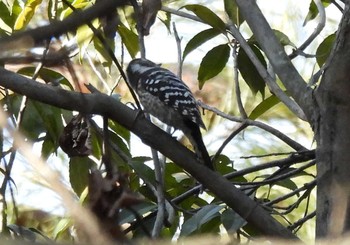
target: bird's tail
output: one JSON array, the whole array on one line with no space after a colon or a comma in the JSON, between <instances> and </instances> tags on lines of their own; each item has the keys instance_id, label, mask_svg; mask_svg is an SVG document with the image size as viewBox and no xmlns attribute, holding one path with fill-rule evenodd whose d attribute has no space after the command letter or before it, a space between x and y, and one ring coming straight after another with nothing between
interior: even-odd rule
<instances>
[{"instance_id":1,"label":"bird's tail","mask_svg":"<svg viewBox=\"0 0 350 245\"><path fill-rule=\"evenodd\" d=\"M214 170L213 164L210 157L202 138L202 133L201 135L200 128L196 124L192 122L190 122L194 124L190 126L191 130L191 131L187 133L186 134L186 135L189 139L200 162L204 163L207 167L213 170Z\"/></svg>"}]
</instances>

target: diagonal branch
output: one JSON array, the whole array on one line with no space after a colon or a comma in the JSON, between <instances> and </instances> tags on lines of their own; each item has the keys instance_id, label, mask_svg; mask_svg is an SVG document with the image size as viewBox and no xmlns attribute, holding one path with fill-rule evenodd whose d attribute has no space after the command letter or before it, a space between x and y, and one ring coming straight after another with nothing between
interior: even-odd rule
<instances>
[{"instance_id":1,"label":"diagonal branch","mask_svg":"<svg viewBox=\"0 0 350 245\"><path fill-rule=\"evenodd\" d=\"M284 50L258 6L255 0L236 0L237 4L242 14L250 27L263 51L268 58L274 70L291 95L304 112L309 122L311 123L313 118L314 104L312 97L312 89L308 87L306 83L294 66Z\"/></svg>"},{"instance_id":2,"label":"diagonal branch","mask_svg":"<svg viewBox=\"0 0 350 245\"><path fill-rule=\"evenodd\" d=\"M288 56L292 59L294 58L304 51L306 47L308 47L312 42L321 32L324 29L326 21L326 16L325 9L321 1L322 0L314 0L315 3L317 7L319 14L319 21L317 26L314 31L305 41L299 48L295 49L291 55Z\"/></svg>"},{"instance_id":3,"label":"diagonal branch","mask_svg":"<svg viewBox=\"0 0 350 245\"><path fill-rule=\"evenodd\" d=\"M127 1L123 0L101 0L97 1L95 5L83 11L75 12L64 20L60 21L47 25L25 31L17 32L14 33L10 36L2 37L0 40L0 45L3 49L5 45L10 45L17 41L23 40L28 41L33 41L30 43L35 44L45 40L48 40L54 37L57 37L67 32L76 30L80 26L90 22L95 19L99 17L104 16L115 11L117 7L125 6Z\"/></svg>"},{"instance_id":4,"label":"diagonal branch","mask_svg":"<svg viewBox=\"0 0 350 245\"><path fill-rule=\"evenodd\" d=\"M295 101L288 97L286 93L280 88L276 81L268 72L257 57L250 46L249 46L247 42L238 29L230 20L226 27L232 32L232 34L237 40L240 43L241 49L242 47L252 62L262 78L263 78L271 92L277 96L290 110L302 120L306 120L303 110L300 107Z\"/></svg>"},{"instance_id":5,"label":"diagonal branch","mask_svg":"<svg viewBox=\"0 0 350 245\"><path fill-rule=\"evenodd\" d=\"M97 93L89 94L83 94L64 90L60 88L38 83L2 68L0 68L0 85L20 94L27 96L28 98L65 109L78 111L89 114L97 114L105 116L115 121L137 135L144 142L150 146L158 150L188 172L248 222L266 236L271 236L289 239L297 239L296 236L273 218L256 202L239 190L231 183L218 173L211 170L197 161L195 155L168 134L148 121L138 111L132 110L125 105L111 97L106 95Z\"/></svg>"}]
</instances>

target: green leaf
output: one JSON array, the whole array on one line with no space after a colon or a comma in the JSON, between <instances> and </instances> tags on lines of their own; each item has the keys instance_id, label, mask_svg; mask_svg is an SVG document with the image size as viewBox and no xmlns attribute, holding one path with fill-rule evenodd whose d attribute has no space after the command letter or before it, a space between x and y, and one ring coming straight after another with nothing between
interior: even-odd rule
<instances>
[{"instance_id":1,"label":"green leaf","mask_svg":"<svg viewBox=\"0 0 350 245\"><path fill-rule=\"evenodd\" d=\"M199 230L194 233L197 234L206 234L210 233L215 234L219 234L220 230L220 226L222 225L221 221L221 217L219 215L215 217L214 217L210 220L202 225Z\"/></svg>"},{"instance_id":2,"label":"green leaf","mask_svg":"<svg viewBox=\"0 0 350 245\"><path fill-rule=\"evenodd\" d=\"M282 45L282 46L286 46L289 45L293 47L297 47L290 41L289 37L282 32L278 30L273 30L275 35Z\"/></svg>"},{"instance_id":3,"label":"green leaf","mask_svg":"<svg viewBox=\"0 0 350 245\"><path fill-rule=\"evenodd\" d=\"M86 0L75 0L71 2L72 6L76 9L82 9L87 7L91 7L92 5L92 1ZM60 14L60 20L62 20L68 16L73 13L73 11L72 9L67 7L68 8L64 8L64 9Z\"/></svg>"},{"instance_id":4,"label":"green leaf","mask_svg":"<svg viewBox=\"0 0 350 245\"><path fill-rule=\"evenodd\" d=\"M219 212L223 207L224 206L216 205L211 205L213 204L205 206L201 209L195 214L192 217L185 221L182 227L180 235L185 236L189 235L197 230L204 224L208 222L221 214Z\"/></svg>"},{"instance_id":5,"label":"green leaf","mask_svg":"<svg viewBox=\"0 0 350 245\"><path fill-rule=\"evenodd\" d=\"M46 131L42 124L42 121L37 111L33 106L29 100L26 107L26 112L25 112L21 122L21 130L24 134L27 137L32 140L37 140L40 134ZM8 95L5 102L4 102L4 98L2 102L8 104L7 105L13 114L18 115L19 109L22 102L22 96L17 94L13 94L9 96Z\"/></svg>"},{"instance_id":6,"label":"green leaf","mask_svg":"<svg viewBox=\"0 0 350 245\"><path fill-rule=\"evenodd\" d=\"M81 195L84 190L88 185L88 177L90 170L95 164L90 158L86 157L73 157L70 159L69 166L69 176L71 185L75 193L79 196Z\"/></svg>"},{"instance_id":7,"label":"green leaf","mask_svg":"<svg viewBox=\"0 0 350 245\"><path fill-rule=\"evenodd\" d=\"M86 25L83 25L78 28L76 33L77 43L79 47L79 59L82 60L85 53L85 51L92 40L94 36L94 34L90 27ZM98 20L94 20L92 24L96 29L98 25Z\"/></svg>"},{"instance_id":8,"label":"green leaf","mask_svg":"<svg viewBox=\"0 0 350 245\"><path fill-rule=\"evenodd\" d=\"M217 46L210 50L203 58L199 68L198 74L199 88L201 89L206 81L214 77L220 73L222 71L226 64L229 58L230 54L230 48L228 44L223 44L218 46Z\"/></svg>"},{"instance_id":9,"label":"green leaf","mask_svg":"<svg viewBox=\"0 0 350 245\"><path fill-rule=\"evenodd\" d=\"M236 232L238 230L242 227L247 223L243 218L230 208L226 210L221 214L221 221L226 230L230 233Z\"/></svg>"},{"instance_id":10,"label":"green leaf","mask_svg":"<svg viewBox=\"0 0 350 245\"><path fill-rule=\"evenodd\" d=\"M141 179L142 179L154 185L155 185L155 177L154 170L153 170L148 166L144 163L147 161L151 160L151 158L147 157L134 157L136 158L132 158L132 159L129 163Z\"/></svg>"},{"instance_id":11,"label":"green leaf","mask_svg":"<svg viewBox=\"0 0 350 245\"><path fill-rule=\"evenodd\" d=\"M299 187L290 179L284 179L282 180L281 180L275 183L274 185L282 186L283 187L293 191ZM299 197L299 192L298 195Z\"/></svg>"},{"instance_id":12,"label":"green leaf","mask_svg":"<svg viewBox=\"0 0 350 245\"><path fill-rule=\"evenodd\" d=\"M58 146L58 139L60 135L63 130L63 124L61 116L62 112L63 111L59 108L35 101L31 102L37 111L44 126L46 130L46 135L52 140L54 145Z\"/></svg>"},{"instance_id":13,"label":"green leaf","mask_svg":"<svg viewBox=\"0 0 350 245\"><path fill-rule=\"evenodd\" d=\"M14 28L14 30L20 30L25 28L28 24L34 15L36 10L40 4L41 4L42 0L30 0L26 1L25 5L21 12L18 16L15 23Z\"/></svg>"},{"instance_id":14,"label":"green leaf","mask_svg":"<svg viewBox=\"0 0 350 245\"><path fill-rule=\"evenodd\" d=\"M127 223L130 223L136 219L135 214L136 213L140 216L141 216L154 210L157 208L157 205L147 202L142 202L142 203L135 205L132 206L133 212L127 209L123 209L118 215L118 221L120 225Z\"/></svg>"},{"instance_id":15,"label":"green leaf","mask_svg":"<svg viewBox=\"0 0 350 245\"><path fill-rule=\"evenodd\" d=\"M283 47L289 45L295 48L297 48L296 47L293 42L290 41L289 37L282 32L278 30L274 29L273 30L273 31L276 37ZM253 44L260 48L259 44L256 40L254 35L253 35L249 38L248 43L252 45Z\"/></svg>"},{"instance_id":16,"label":"green leaf","mask_svg":"<svg viewBox=\"0 0 350 245\"><path fill-rule=\"evenodd\" d=\"M334 33L324 39L317 49L316 52L316 60L320 68L325 63L330 54L334 43L336 38L336 34Z\"/></svg>"},{"instance_id":17,"label":"green leaf","mask_svg":"<svg viewBox=\"0 0 350 245\"><path fill-rule=\"evenodd\" d=\"M274 95L271 95L271 96L265 99L255 107L249 116L249 119L254 120L261 116L262 115L267 111L276 105L280 102L279 98Z\"/></svg>"},{"instance_id":18,"label":"green leaf","mask_svg":"<svg viewBox=\"0 0 350 245\"><path fill-rule=\"evenodd\" d=\"M4 2L0 1L0 17L1 15L0 22L0 34L5 34L7 35L12 32L14 26L18 16L22 11L22 9L19 5L17 0L15 2L14 0L12 7L10 8L11 7L7 5L6 6ZM10 5L13 3L9 3Z\"/></svg>"},{"instance_id":19,"label":"green leaf","mask_svg":"<svg viewBox=\"0 0 350 245\"><path fill-rule=\"evenodd\" d=\"M211 10L208 8L202 5L196 4L192 4L190 5L186 5L183 7L181 8L185 8L187 10L191 11L204 22L207 24L220 31L223 32L225 31L226 27L225 23Z\"/></svg>"},{"instance_id":20,"label":"green leaf","mask_svg":"<svg viewBox=\"0 0 350 245\"><path fill-rule=\"evenodd\" d=\"M188 185L185 186L183 183L183 180L192 178L189 175L184 172L182 168L181 168L177 165L171 162L170 162L166 164L166 167L164 171L164 176L166 192L170 195L173 196L177 196L181 194L187 190Z\"/></svg>"},{"instance_id":21,"label":"green leaf","mask_svg":"<svg viewBox=\"0 0 350 245\"><path fill-rule=\"evenodd\" d=\"M102 137L98 131L98 130L93 127L91 127L91 132L90 130L91 136L91 140L92 154L90 154L98 159L100 159L102 154L103 141Z\"/></svg>"},{"instance_id":22,"label":"green leaf","mask_svg":"<svg viewBox=\"0 0 350 245\"><path fill-rule=\"evenodd\" d=\"M130 131L126 129L122 126L116 122L109 120L108 124L112 131L119 135L121 137L129 144L130 144Z\"/></svg>"},{"instance_id":23,"label":"green leaf","mask_svg":"<svg viewBox=\"0 0 350 245\"><path fill-rule=\"evenodd\" d=\"M200 207L203 207L209 205L207 201L202 199L197 196L190 196L190 197L180 203L179 206L185 210L192 209ZM189 188L185 189L188 190L188 189Z\"/></svg>"},{"instance_id":24,"label":"green leaf","mask_svg":"<svg viewBox=\"0 0 350 245\"><path fill-rule=\"evenodd\" d=\"M126 156L131 157L129 148L125 141L116 133L112 131L109 132L110 135L109 135L111 142L112 142L117 145L117 146Z\"/></svg>"},{"instance_id":25,"label":"green leaf","mask_svg":"<svg viewBox=\"0 0 350 245\"><path fill-rule=\"evenodd\" d=\"M13 6L15 2L15 0L6 0L2 1L2 5L3 3L7 8L10 13L11 13Z\"/></svg>"},{"instance_id":26,"label":"green leaf","mask_svg":"<svg viewBox=\"0 0 350 245\"><path fill-rule=\"evenodd\" d=\"M160 21L165 25L169 33L171 33L171 22L172 18L171 20L172 15L168 12L160 11L158 11L157 16Z\"/></svg>"},{"instance_id":27,"label":"green leaf","mask_svg":"<svg viewBox=\"0 0 350 245\"><path fill-rule=\"evenodd\" d=\"M224 0L224 7L227 14L230 18L232 22L238 26L240 26L244 21L244 19L242 15L240 14L239 9L236 3L236 1L230 0Z\"/></svg>"},{"instance_id":28,"label":"green leaf","mask_svg":"<svg viewBox=\"0 0 350 245\"><path fill-rule=\"evenodd\" d=\"M73 220L69 218L64 218L64 217L59 219L57 224L54 227L54 229L52 233L52 238L53 236L54 240L57 240L60 236L62 234L69 230L72 226L74 222L73 221Z\"/></svg>"},{"instance_id":29,"label":"green leaf","mask_svg":"<svg viewBox=\"0 0 350 245\"><path fill-rule=\"evenodd\" d=\"M51 154L55 153L58 147L56 140L51 138L52 137L45 137L45 139L42 145L41 156L42 157L45 159L47 159Z\"/></svg>"},{"instance_id":30,"label":"green leaf","mask_svg":"<svg viewBox=\"0 0 350 245\"><path fill-rule=\"evenodd\" d=\"M213 163L216 168L217 172L218 172L223 175L226 174L230 173L234 170L232 166L233 165L232 161L225 155L221 154L215 159L215 162Z\"/></svg>"},{"instance_id":31,"label":"green leaf","mask_svg":"<svg viewBox=\"0 0 350 245\"><path fill-rule=\"evenodd\" d=\"M311 20L315 19L319 12L318 11L316 4L315 5L314 1L311 1L309 7L309 11L303 23L303 27L304 26ZM331 0L323 0L321 1L324 7L328 7L331 2Z\"/></svg>"},{"instance_id":32,"label":"green leaf","mask_svg":"<svg viewBox=\"0 0 350 245\"><path fill-rule=\"evenodd\" d=\"M57 150L58 144L58 140L59 136L63 130L62 115L65 115L71 113L62 109L35 101L28 100L26 106L26 110L22 119L21 125L21 129L25 135L27 137L32 140L37 141L40 134L45 133L45 140L50 140ZM8 105L11 109L14 114L18 114L18 113L23 96L14 95L8 96L7 101ZM48 150L52 146L48 145L46 147L50 147L43 150Z\"/></svg>"},{"instance_id":33,"label":"green leaf","mask_svg":"<svg viewBox=\"0 0 350 245\"><path fill-rule=\"evenodd\" d=\"M97 52L96 51L99 60L101 64L105 69L106 74L110 74L110 69L112 62L111 56L109 54L104 46L101 42L97 37L94 37L93 39L93 43L95 48ZM115 43L107 39L104 40L108 43L108 45L114 52L115 44Z\"/></svg>"},{"instance_id":34,"label":"green leaf","mask_svg":"<svg viewBox=\"0 0 350 245\"><path fill-rule=\"evenodd\" d=\"M265 83L263 79L260 75L252 62L245 52L242 48L240 48L238 54L237 60L238 64L238 68L243 78L254 94L258 92L260 92L263 98L265 94ZM253 44L249 44L249 45L259 60L264 66L266 69L267 65L266 62L259 48Z\"/></svg>"},{"instance_id":35,"label":"green leaf","mask_svg":"<svg viewBox=\"0 0 350 245\"><path fill-rule=\"evenodd\" d=\"M187 55L200 46L209 40L220 34L221 32L214 28L210 28L200 32L193 37L187 44L184 50L183 55L183 60L185 59Z\"/></svg>"},{"instance_id":36,"label":"green leaf","mask_svg":"<svg viewBox=\"0 0 350 245\"><path fill-rule=\"evenodd\" d=\"M119 25L121 26L118 26L118 32L121 37L123 42L127 49L129 53L132 58L136 58L135 57L139 50L138 40L138 36L132 31L123 25Z\"/></svg>"},{"instance_id":37,"label":"green leaf","mask_svg":"<svg viewBox=\"0 0 350 245\"><path fill-rule=\"evenodd\" d=\"M54 70L53 70L46 68L41 68L39 72L39 77L45 81L45 83L51 83L55 84L58 83L67 86L70 90L74 90L74 89L71 83L60 73ZM25 67L18 70L18 73L29 76L32 76L34 73L36 69L35 67Z\"/></svg>"}]
</instances>

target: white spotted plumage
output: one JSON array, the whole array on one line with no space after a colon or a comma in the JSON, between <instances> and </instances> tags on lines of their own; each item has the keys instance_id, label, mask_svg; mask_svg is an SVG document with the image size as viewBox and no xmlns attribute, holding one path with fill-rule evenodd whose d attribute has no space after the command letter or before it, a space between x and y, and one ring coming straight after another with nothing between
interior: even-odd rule
<instances>
[{"instance_id":1,"label":"white spotted plumage","mask_svg":"<svg viewBox=\"0 0 350 245\"><path fill-rule=\"evenodd\" d=\"M173 73L146 59L134 59L129 64L127 68L127 72L129 83L138 95L140 101L146 112L149 113L168 125L181 130L188 137L195 149L198 156L209 168L213 169L210 158L203 142L199 127L206 128L201 118L200 112L196 101L188 86L178 77Z\"/></svg>"},{"instance_id":2,"label":"white spotted plumage","mask_svg":"<svg viewBox=\"0 0 350 245\"><path fill-rule=\"evenodd\" d=\"M160 67L154 63L143 59L136 59L130 63L127 70L130 82L133 87L140 98L140 100L146 111L155 116L167 124L176 128L183 129L178 127L178 121L174 122L174 120L181 116L180 120L184 117L189 119L203 128L205 128L204 124L201 118L199 109L196 101L188 87L183 81L170 71ZM159 115L163 112L159 111L163 105L165 110L176 110L174 111L170 111L168 115ZM154 105L153 100L157 101L157 105Z\"/></svg>"}]
</instances>

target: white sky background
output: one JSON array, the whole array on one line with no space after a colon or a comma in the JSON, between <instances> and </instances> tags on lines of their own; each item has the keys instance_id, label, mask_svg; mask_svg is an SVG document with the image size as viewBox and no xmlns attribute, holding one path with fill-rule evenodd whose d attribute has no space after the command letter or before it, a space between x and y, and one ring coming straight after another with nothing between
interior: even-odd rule
<instances>
[{"instance_id":1,"label":"white sky background","mask_svg":"<svg viewBox=\"0 0 350 245\"><path fill-rule=\"evenodd\" d=\"M287 34L293 43L299 46L312 32L318 22L312 21L307 24L305 28L301 28L305 17L307 13L310 1L298 0L288 0L284 1L278 0L260 0L258 3L270 23L280 25L272 27ZM15 162L12 176L17 186L15 193L16 201L36 208L51 212L62 214L64 210L58 197L48 190L39 186L32 182L33 174L30 166L20 160ZM163 63L177 63L177 52L175 38L169 34L165 26L158 19L155 25L151 30L150 35L145 38L147 55L148 58L156 62ZM183 50L188 41L196 34L200 31L210 27L202 24L189 21L191 20L178 22L176 16L174 18L179 35L183 38L182 45ZM190 63L199 66L201 59L210 48L222 43L227 40L218 38L215 43L205 44L188 56L185 61L184 66ZM58 157L49 163L62 174L68 183L68 172L67 163ZM335 30L334 26L327 26L313 46L317 47L320 41L330 34ZM330 6L326 10L329 15L336 20L335 23L339 21L341 14L334 6ZM213 137L217 137L224 128L220 128L217 132L210 132L205 136L204 141L208 144L212 141ZM137 147L138 155L151 153L148 147L141 147L141 143L131 149L134 154ZM272 124L284 132L287 130L294 131L292 126L280 122ZM215 1L210 8L214 10L223 10L223 1ZM299 70L303 70L306 61L302 59L297 59L296 62ZM305 139L305 145L307 148L311 147L311 139ZM226 150L235 153L237 150L232 145ZM217 145L210 144L211 149L216 149ZM133 137L133 144L140 140ZM190 3L202 3L197 0ZM296 34L295 30L301 31ZM262 138L260 142L264 142ZM249 37L249 35L244 36Z\"/></svg>"}]
</instances>

